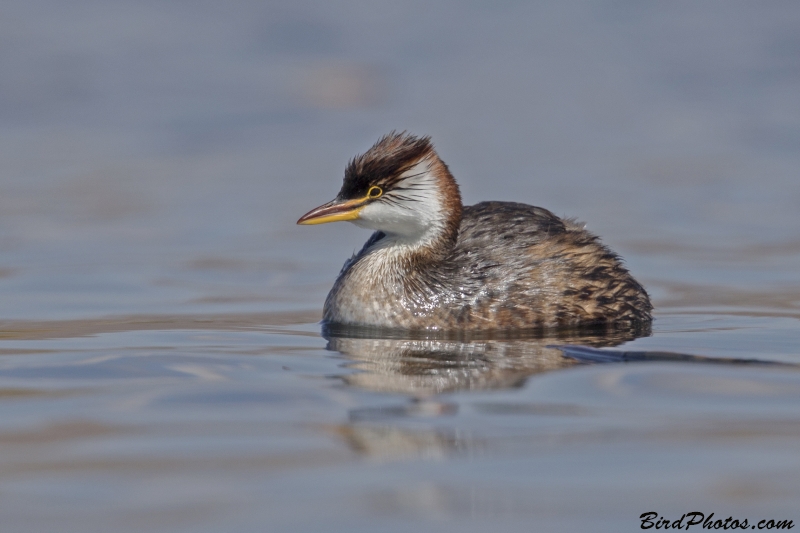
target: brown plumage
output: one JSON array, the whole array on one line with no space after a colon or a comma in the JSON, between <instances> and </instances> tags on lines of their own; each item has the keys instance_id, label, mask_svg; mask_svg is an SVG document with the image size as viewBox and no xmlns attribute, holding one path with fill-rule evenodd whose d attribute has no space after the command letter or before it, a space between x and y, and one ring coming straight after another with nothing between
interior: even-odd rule
<instances>
[{"instance_id":1,"label":"brown plumage","mask_svg":"<svg viewBox=\"0 0 800 533\"><path fill-rule=\"evenodd\" d=\"M440 160L428 138L393 133L380 139L372 148L349 163L342 188L336 199L299 219L302 225L346 219L376 231L358 254L346 262L325 303L324 318L327 323L388 328L450 330L550 329L568 327L602 325L612 327L650 322L652 306L644 288L630 275L619 257L600 242L598 238L573 221L561 219L545 209L518 203L488 202L462 207L458 186L445 164Z\"/></svg>"}]
</instances>

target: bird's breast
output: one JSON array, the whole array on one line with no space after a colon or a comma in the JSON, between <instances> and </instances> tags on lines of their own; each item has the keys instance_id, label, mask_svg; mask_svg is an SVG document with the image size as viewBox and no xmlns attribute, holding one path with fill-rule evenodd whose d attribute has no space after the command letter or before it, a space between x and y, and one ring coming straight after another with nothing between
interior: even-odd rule
<instances>
[{"instance_id":1,"label":"bird's breast","mask_svg":"<svg viewBox=\"0 0 800 533\"><path fill-rule=\"evenodd\" d=\"M330 322L393 328L412 328L425 327L428 323L428 319L440 309L449 291L414 269L412 265L377 252L374 257L367 256L357 259L342 272L330 292L325 304L324 319Z\"/></svg>"}]
</instances>

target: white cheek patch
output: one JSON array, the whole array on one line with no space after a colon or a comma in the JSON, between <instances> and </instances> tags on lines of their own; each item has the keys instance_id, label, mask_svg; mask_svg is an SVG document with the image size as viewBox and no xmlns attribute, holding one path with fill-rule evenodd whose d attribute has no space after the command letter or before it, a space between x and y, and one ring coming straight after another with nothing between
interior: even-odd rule
<instances>
[{"instance_id":1,"label":"white cheek patch","mask_svg":"<svg viewBox=\"0 0 800 533\"><path fill-rule=\"evenodd\" d=\"M395 195L398 199L406 199L412 203L425 205L420 209L429 213L441 211L442 207L441 202L439 186L439 180L431 172L431 163L429 159L424 159L402 174Z\"/></svg>"},{"instance_id":2,"label":"white cheek patch","mask_svg":"<svg viewBox=\"0 0 800 533\"><path fill-rule=\"evenodd\" d=\"M352 221L357 225L371 229L383 231L394 240L402 240L408 242L428 240L441 231L446 220L438 180L430 171L430 160L424 159L402 174L397 186L386 192L382 199L368 204L360 211L359 219Z\"/></svg>"}]
</instances>

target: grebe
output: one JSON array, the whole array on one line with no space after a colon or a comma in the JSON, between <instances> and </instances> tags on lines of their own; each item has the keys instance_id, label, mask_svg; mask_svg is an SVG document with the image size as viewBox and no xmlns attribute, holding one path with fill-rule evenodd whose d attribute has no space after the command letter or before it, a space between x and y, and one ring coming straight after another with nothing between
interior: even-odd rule
<instances>
[{"instance_id":1,"label":"grebe","mask_svg":"<svg viewBox=\"0 0 800 533\"><path fill-rule=\"evenodd\" d=\"M458 330L467 331L523 329L549 330L562 327L635 325L650 322L652 307L647 293L623 265L620 258L574 220L559 218L546 209L519 203L491 201L463 207L459 188L445 163L439 158L429 138L393 132L379 139L367 152L352 159L346 169L342 188L335 199L303 215L297 224L318 224L346 220L375 231L361 250L345 263L324 304L323 320L329 324L415 330Z\"/></svg>"}]
</instances>

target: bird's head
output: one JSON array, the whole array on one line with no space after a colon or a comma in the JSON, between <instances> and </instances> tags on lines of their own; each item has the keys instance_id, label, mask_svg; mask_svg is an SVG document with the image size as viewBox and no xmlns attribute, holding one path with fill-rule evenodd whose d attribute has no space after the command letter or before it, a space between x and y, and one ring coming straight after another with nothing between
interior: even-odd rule
<instances>
[{"instance_id":1,"label":"bird's head","mask_svg":"<svg viewBox=\"0 0 800 533\"><path fill-rule=\"evenodd\" d=\"M404 133L392 133L383 137L364 154L356 157L348 164L341 190L334 200L312 210L298 220L298 224L308 225L339 221L350 221L362 227L381 231L398 239L410 242L428 240L451 234L454 239L461 216L461 200L458 187L447 167L439 158L434 149L429 137L417 137Z\"/></svg>"}]
</instances>

